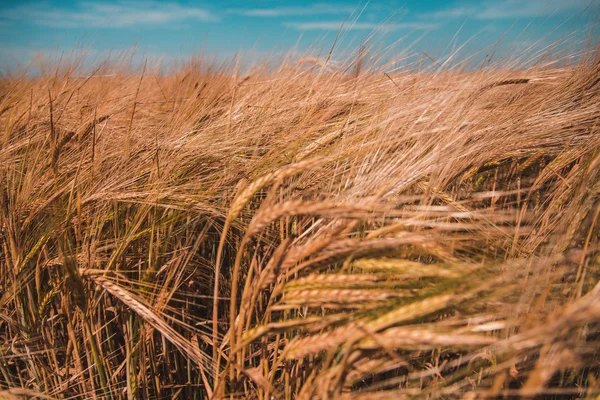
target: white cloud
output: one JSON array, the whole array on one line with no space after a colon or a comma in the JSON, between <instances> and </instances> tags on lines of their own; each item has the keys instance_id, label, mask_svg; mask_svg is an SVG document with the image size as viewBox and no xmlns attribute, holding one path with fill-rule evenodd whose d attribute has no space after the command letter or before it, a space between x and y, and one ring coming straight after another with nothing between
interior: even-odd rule
<instances>
[{"instance_id":1,"label":"white cloud","mask_svg":"<svg viewBox=\"0 0 600 400\"><path fill-rule=\"evenodd\" d=\"M119 28L146 25L167 25L191 20L209 22L217 21L219 19L206 9L186 6L175 3L169 4L151 0L145 1L137 1L123 1L115 3L93 2L81 2L71 9L54 7L50 7L43 3L17 7L3 11L2 17L6 20L24 21L38 25L67 28L76 27L102 27Z\"/></svg>"},{"instance_id":2,"label":"white cloud","mask_svg":"<svg viewBox=\"0 0 600 400\"><path fill-rule=\"evenodd\" d=\"M554 14L563 14L576 13L580 12L590 4L591 0L556 0L552 1L544 0L530 0L526 1L518 0L503 0L505 1L491 2L487 3L485 8L476 14L476 17L480 19L494 19L507 18L530 17L546 16Z\"/></svg>"},{"instance_id":3,"label":"white cloud","mask_svg":"<svg viewBox=\"0 0 600 400\"><path fill-rule=\"evenodd\" d=\"M312 4L314 5L302 6L279 7L265 8L233 9L228 10L229 13L251 17L281 17L298 16L343 14L352 14L356 9L355 7L343 6L336 6L329 4Z\"/></svg>"},{"instance_id":4,"label":"white cloud","mask_svg":"<svg viewBox=\"0 0 600 400\"><path fill-rule=\"evenodd\" d=\"M300 30L339 30L344 23L343 30L374 30L386 32L408 29L424 29L429 30L438 28L436 24L428 23L414 23L410 22L404 23L386 23L382 24L370 23L345 23L341 21L328 21L324 22L299 22L285 23L284 26Z\"/></svg>"},{"instance_id":5,"label":"white cloud","mask_svg":"<svg viewBox=\"0 0 600 400\"><path fill-rule=\"evenodd\" d=\"M445 9L425 14L424 16L429 18L438 20L441 19L456 18L465 17L473 14L477 11L472 8L462 7L455 7L453 8Z\"/></svg>"},{"instance_id":6,"label":"white cloud","mask_svg":"<svg viewBox=\"0 0 600 400\"><path fill-rule=\"evenodd\" d=\"M531 17L539 17L553 15L561 15L576 14L584 10L593 0L501 0L491 1L489 0L476 7L457 6L421 15L423 17L437 20L442 19L470 17L483 20L502 19L511 19Z\"/></svg>"}]
</instances>

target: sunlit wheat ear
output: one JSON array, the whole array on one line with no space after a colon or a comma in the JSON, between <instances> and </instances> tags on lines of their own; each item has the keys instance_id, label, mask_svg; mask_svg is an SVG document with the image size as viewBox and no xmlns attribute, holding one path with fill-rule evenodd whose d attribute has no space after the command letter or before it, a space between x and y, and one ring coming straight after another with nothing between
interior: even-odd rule
<instances>
[{"instance_id":1,"label":"sunlit wheat ear","mask_svg":"<svg viewBox=\"0 0 600 400\"><path fill-rule=\"evenodd\" d=\"M265 186L274 182L281 182L286 178L315 167L324 163L327 160L323 158L314 158L312 159L288 165L274 172L269 173L256 180L240 191L233 200L228 212L217 251L213 297L215 299L213 307L213 341L216 342L217 329L218 323L218 304L217 300L219 292L219 285L221 257L230 224L236 219L242 210L255 194ZM234 327L235 321L237 298L237 286L239 271L239 261L235 261L232 279L232 290L230 310L230 324ZM233 348L235 339L234 330L232 328L231 332L230 343ZM214 370L215 379L217 379L218 371ZM216 353L214 353L213 362L216 362ZM242 254L243 250L239 250L237 254Z\"/></svg>"},{"instance_id":2,"label":"sunlit wheat ear","mask_svg":"<svg viewBox=\"0 0 600 400\"><path fill-rule=\"evenodd\" d=\"M453 295L443 295L437 297L420 301L401 307L381 316L373 321L362 323L361 326L368 331L375 332L390 326L425 315L438 311L448 306L453 299ZM299 358L309 354L313 354L339 346L354 336L363 337L365 334L355 327L349 326L337 328L328 333L311 336L303 339L293 340L286 348L286 356L290 358Z\"/></svg>"},{"instance_id":3,"label":"sunlit wheat ear","mask_svg":"<svg viewBox=\"0 0 600 400\"><path fill-rule=\"evenodd\" d=\"M228 218L230 220L234 220L255 194L267 185L274 183L283 181L286 178L314 168L325 163L328 159L321 157L317 157L308 160L304 160L293 164L287 165L275 171L262 176L251 183L238 194L233 201L230 207Z\"/></svg>"},{"instance_id":4,"label":"sunlit wheat ear","mask_svg":"<svg viewBox=\"0 0 600 400\"><path fill-rule=\"evenodd\" d=\"M451 346L459 348L480 347L491 345L498 341L495 337L480 335L463 335L448 333L439 333L416 329L400 328L392 328L384 331L382 334L376 334L371 337L367 337L356 344L358 349L378 349L382 347L392 349L415 346L426 349L447 346Z\"/></svg>"},{"instance_id":5,"label":"sunlit wheat ear","mask_svg":"<svg viewBox=\"0 0 600 400\"><path fill-rule=\"evenodd\" d=\"M402 259L385 258L381 259L370 259L366 258L354 261L351 265L362 271L369 272L376 272L409 277L411 276L418 277L455 277L475 271L478 267L477 265L461 264L427 264L419 262Z\"/></svg>"}]
</instances>

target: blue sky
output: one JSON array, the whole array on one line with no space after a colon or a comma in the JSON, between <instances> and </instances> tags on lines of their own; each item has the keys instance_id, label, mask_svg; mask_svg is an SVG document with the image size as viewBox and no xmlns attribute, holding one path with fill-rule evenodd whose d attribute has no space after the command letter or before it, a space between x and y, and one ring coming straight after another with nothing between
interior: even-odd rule
<instances>
[{"instance_id":1,"label":"blue sky","mask_svg":"<svg viewBox=\"0 0 600 400\"><path fill-rule=\"evenodd\" d=\"M531 43L546 44L568 34L569 40L581 41L589 29L589 21L598 15L598 0L378 0L290 1L250 1L228 0L216 2L183 0L179 1L136 0L22 1L2 0L0 6L0 68L7 69L29 62L36 53L45 56L79 46L88 49L92 57L101 57L109 51L118 51L136 46L139 55L169 60L187 57L197 51L229 57L239 50L252 53L256 57L297 47L300 52L312 46L316 49L330 45L344 21L343 39L351 46L373 36L383 45L396 44L397 48L439 54L462 45L469 51L476 51L492 44L506 33L504 42L526 46Z\"/></svg>"}]
</instances>

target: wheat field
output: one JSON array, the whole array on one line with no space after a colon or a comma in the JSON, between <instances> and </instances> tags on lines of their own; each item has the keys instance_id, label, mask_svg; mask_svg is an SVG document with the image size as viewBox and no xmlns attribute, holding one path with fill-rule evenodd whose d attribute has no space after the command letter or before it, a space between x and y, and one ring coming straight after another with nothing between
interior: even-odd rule
<instances>
[{"instance_id":1,"label":"wheat field","mask_svg":"<svg viewBox=\"0 0 600 400\"><path fill-rule=\"evenodd\" d=\"M453 68L440 61L426 69L395 69L355 57L334 65L333 61L280 59L278 64L258 64L242 73L235 64L210 63L198 58L165 74L147 65L129 69L114 60L86 69L74 59L32 75L24 71L0 79L0 398L214 399L599 398L600 383L600 55L591 45L575 57L548 57L525 68L497 62L476 68Z\"/></svg>"}]
</instances>

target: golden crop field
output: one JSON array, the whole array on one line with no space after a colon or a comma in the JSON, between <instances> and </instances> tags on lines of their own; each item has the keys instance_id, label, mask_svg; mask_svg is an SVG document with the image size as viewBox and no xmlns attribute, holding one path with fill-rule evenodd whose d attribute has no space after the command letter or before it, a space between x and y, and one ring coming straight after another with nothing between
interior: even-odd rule
<instances>
[{"instance_id":1,"label":"golden crop field","mask_svg":"<svg viewBox=\"0 0 600 400\"><path fill-rule=\"evenodd\" d=\"M241 74L234 64L205 63L201 57L166 74L148 66L128 69L109 61L87 71L74 61L31 73L4 75L0 80L0 398L216 399L597 398L600 392L600 56L592 46L568 62L542 62L523 69L495 64L476 69L435 66L426 70L389 71L350 60L332 68L328 60L280 60L279 65L259 65Z\"/></svg>"}]
</instances>

